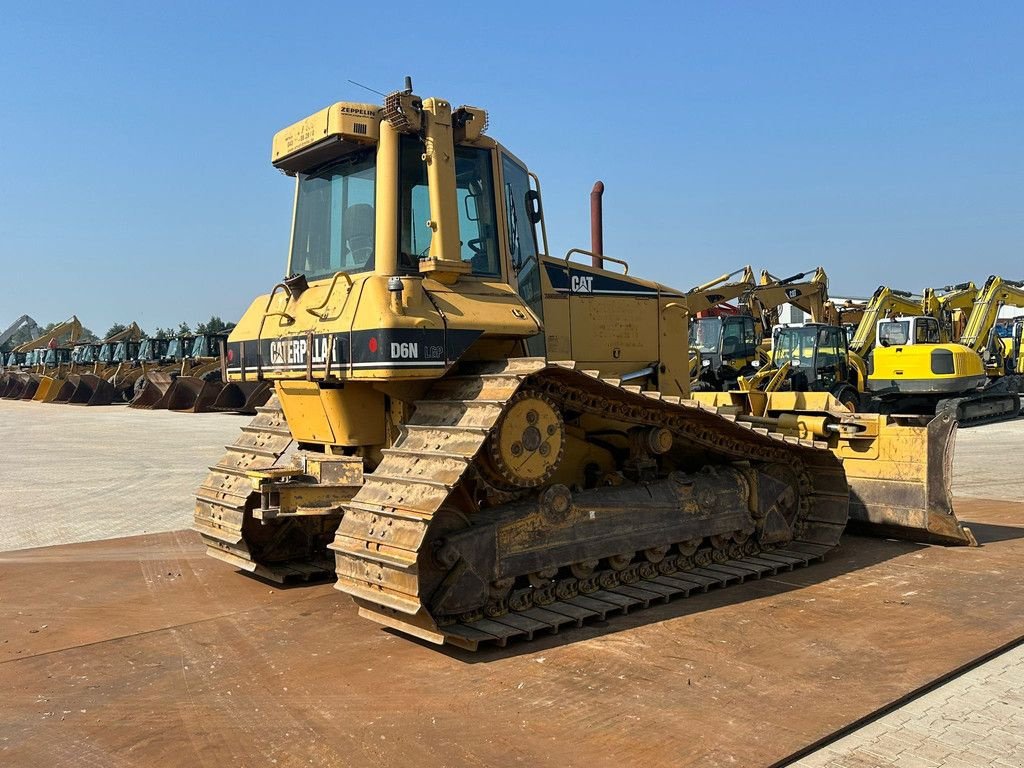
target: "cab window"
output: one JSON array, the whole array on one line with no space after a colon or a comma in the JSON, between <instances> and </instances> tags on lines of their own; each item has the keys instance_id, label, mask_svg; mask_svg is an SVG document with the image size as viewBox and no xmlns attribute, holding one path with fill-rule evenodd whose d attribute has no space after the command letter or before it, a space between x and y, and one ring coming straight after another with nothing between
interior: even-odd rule
<instances>
[{"instance_id":1,"label":"cab window","mask_svg":"<svg viewBox=\"0 0 1024 768\"><path fill-rule=\"evenodd\" d=\"M917 321L915 329L915 343L923 344L934 343L940 343L938 322L930 318L922 318Z\"/></svg>"},{"instance_id":2,"label":"cab window","mask_svg":"<svg viewBox=\"0 0 1024 768\"><path fill-rule=\"evenodd\" d=\"M458 146L455 150L456 191L461 245L461 259L471 264L473 275L496 277L500 275L497 222L491 154L487 149ZM429 255L432 232L427 223L431 218L427 173L422 142L416 136L402 136L400 159L400 267L405 271L418 271L418 263Z\"/></svg>"}]
</instances>

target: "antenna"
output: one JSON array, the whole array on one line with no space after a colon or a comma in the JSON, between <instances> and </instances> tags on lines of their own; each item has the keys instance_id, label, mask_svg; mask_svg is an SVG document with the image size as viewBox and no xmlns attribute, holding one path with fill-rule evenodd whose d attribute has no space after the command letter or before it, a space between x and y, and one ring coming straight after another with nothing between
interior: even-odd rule
<instances>
[{"instance_id":1,"label":"antenna","mask_svg":"<svg viewBox=\"0 0 1024 768\"><path fill-rule=\"evenodd\" d=\"M348 82L359 87L384 97L386 97L386 94L350 79L348 79Z\"/></svg>"}]
</instances>

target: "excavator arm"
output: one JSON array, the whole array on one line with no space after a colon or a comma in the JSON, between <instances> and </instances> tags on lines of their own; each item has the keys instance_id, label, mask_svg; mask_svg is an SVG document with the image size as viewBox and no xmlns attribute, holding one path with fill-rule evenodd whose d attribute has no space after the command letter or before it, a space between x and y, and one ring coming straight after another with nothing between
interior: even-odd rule
<instances>
[{"instance_id":1,"label":"excavator arm","mask_svg":"<svg viewBox=\"0 0 1024 768\"><path fill-rule=\"evenodd\" d=\"M57 325L49 331L14 349L13 352L25 352L35 349L48 346L52 342L58 342L65 338L71 345L78 340L82 331L82 325L75 315L68 320Z\"/></svg>"},{"instance_id":2,"label":"excavator arm","mask_svg":"<svg viewBox=\"0 0 1024 768\"><path fill-rule=\"evenodd\" d=\"M702 311L706 311L726 303L743 297L755 284L755 278L751 267L748 265L731 273L725 274L707 283L694 287L685 293L684 302L691 317ZM739 280L729 281L737 275L742 275Z\"/></svg>"},{"instance_id":3,"label":"excavator arm","mask_svg":"<svg viewBox=\"0 0 1024 768\"><path fill-rule=\"evenodd\" d=\"M990 276L975 301L968 321L959 343L980 354L987 348L990 335L998 318L999 311L1004 305L1024 307L1024 281L1009 281L997 276Z\"/></svg>"},{"instance_id":4,"label":"excavator arm","mask_svg":"<svg viewBox=\"0 0 1024 768\"><path fill-rule=\"evenodd\" d=\"M0 334L0 348L19 332L23 328L27 330L31 336L37 336L41 334L41 331L33 318L27 315L22 315Z\"/></svg>"},{"instance_id":5,"label":"excavator arm","mask_svg":"<svg viewBox=\"0 0 1024 768\"><path fill-rule=\"evenodd\" d=\"M862 360L866 359L875 343L877 321L895 315L919 315L922 311L922 301L916 299L908 292L894 290L885 286L880 286L875 292L864 311L853 338L849 346L849 351Z\"/></svg>"},{"instance_id":6,"label":"excavator arm","mask_svg":"<svg viewBox=\"0 0 1024 768\"><path fill-rule=\"evenodd\" d=\"M785 304L792 304L811 316L812 322L829 322L834 319L829 313L830 303L828 297L828 279L823 267L818 267L813 273L809 272L799 273L784 279L777 278L766 271L762 272L759 284L750 290L745 298L749 309L755 317L760 317L765 332L778 323L778 308ZM804 280L808 275L812 275L809 280Z\"/></svg>"}]
</instances>

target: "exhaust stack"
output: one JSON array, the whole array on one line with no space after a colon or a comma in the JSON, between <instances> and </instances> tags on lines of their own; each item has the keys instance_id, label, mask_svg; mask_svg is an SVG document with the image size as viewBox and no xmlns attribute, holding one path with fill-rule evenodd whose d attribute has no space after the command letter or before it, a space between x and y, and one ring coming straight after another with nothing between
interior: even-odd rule
<instances>
[{"instance_id":1,"label":"exhaust stack","mask_svg":"<svg viewBox=\"0 0 1024 768\"><path fill-rule=\"evenodd\" d=\"M603 268L603 261L601 257L604 251L603 244L603 211L602 198L605 188L603 182L599 180L594 185L590 196L591 206L591 241L592 265L596 268Z\"/></svg>"}]
</instances>

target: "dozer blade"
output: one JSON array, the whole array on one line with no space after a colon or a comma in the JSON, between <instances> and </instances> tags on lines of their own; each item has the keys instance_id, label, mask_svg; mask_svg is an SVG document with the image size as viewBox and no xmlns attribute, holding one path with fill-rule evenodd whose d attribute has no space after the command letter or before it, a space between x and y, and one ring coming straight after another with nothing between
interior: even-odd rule
<instances>
[{"instance_id":1,"label":"dozer blade","mask_svg":"<svg viewBox=\"0 0 1024 768\"><path fill-rule=\"evenodd\" d=\"M91 406L98 405L109 405L113 402L114 388L107 380L95 374L80 374L78 384L74 389L66 402L71 404Z\"/></svg>"},{"instance_id":2,"label":"dozer blade","mask_svg":"<svg viewBox=\"0 0 1024 768\"><path fill-rule=\"evenodd\" d=\"M736 408L738 420L758 421L760 417L750 414L765 414L777 417L796 436L814 435L828 442L829 448L841 460L850 488L850 529L918 542L954 545L977 545L974 536L955 516L950 489L956 420L948 410L937 416L888 415L850 412L829 393L780 391L768 393L752 392L696 393L693 398L711 405Z\"/></svg>"},{"instance_id":3,"label":"dozer blade","mask_svg":"<svg viewBox=\"0 0 1024 768\"><path fill-rule=\"evenodd\" d=\"M842 459L850 487L850 529L924 543L977 546L975 536L957 519L951 493L952 464L957 423L948 412L934 417L888 416L865 414L857 417L874 435L874 439L840 441L834 452Z\"/></svg>"},{"instance_id":4,"label":"dozer blade","mask_svg":"<svg viewBox=\"0 0 1024 768\"><path fill-rule=\"evenodd\" d=\"M138 394L134 396L129 404L130 408L153 409L159 409L166 408L166 396L172 386L174 379L171 374L163 372L152 372L145 375L145 384Z\"/></svg>"},{"instance_id":5,"label":"dozer blade","mask_svg":"<svg viewBox=\"0 0 1024 768\"><path fill-rule=\"evenodd\" d=\"M245 382L230 382L224 385L213 404L213 410L222 411L255 414L257 408L264 405L269 399L272 393L272 388L267 381L247 381Z\"/></svg>"},{"instance_id":6,"label":"dozer blade","mask_svg":"<svg viewBox=\"0 0 1024 768\"><path fill-rule=\"evenodd\" d=\"M179 376L173 383L166 394L167 403L165 407L169 410L180 412L201 413L213 410L213 406L223 386L220 381L207 381L199 377L187 376Z\"/></svg>"}]
</instances>

